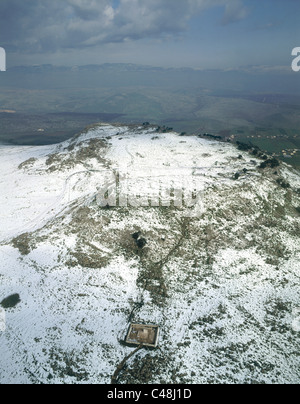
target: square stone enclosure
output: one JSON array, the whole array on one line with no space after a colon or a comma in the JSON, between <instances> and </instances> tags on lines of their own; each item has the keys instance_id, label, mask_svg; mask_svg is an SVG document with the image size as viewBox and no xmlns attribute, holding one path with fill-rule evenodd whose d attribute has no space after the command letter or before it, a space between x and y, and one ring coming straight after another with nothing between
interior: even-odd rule
<instances>
[{"instance_id":1,"label":"square stone enclosure","mask_svg":"<svg viewBox=\"0 0 300 404\"><path fill-rule=\"evenodd\" d=\"M159 334L159 327L156 325L131 324L129 328L125 342L129 345L134 346L138 346L142 344L145 346L155 348L157 347Z\"/></svg>"}]
</instances>

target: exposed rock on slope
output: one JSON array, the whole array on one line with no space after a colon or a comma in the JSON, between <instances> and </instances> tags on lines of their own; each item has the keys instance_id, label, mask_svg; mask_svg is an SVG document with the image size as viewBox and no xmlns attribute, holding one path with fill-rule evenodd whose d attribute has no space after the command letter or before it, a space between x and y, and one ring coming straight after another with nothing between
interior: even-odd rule
<instances>
[{"instance_id":1,"label":"exposed rock on slope","mask_svg":"<svg viewBox=\"0 0 300 404\"><path fill-rule=\"evenodd\" d=\"M17 292L22 300L17 306L6 310L6 330L0 334L0 382L35 383L109 383L117 365L133 350L121 344L130 322L154 323L161 326L160 350L152 351L141 350L118 376L118 383L298 383L300 379L298 351L300 347L298 320L300 304L300 253L299 174L283 164L275 169L271 167L259 168L261 160L230 145L192 137L181 137L174 133L157 134L155 128L102 125L59 145L43 147L0 147L1 220L0 237L0 300ZM281 187L278 177L288 183L290 187ZM136 241L142 239L146 242L140 247Z\"/></svg>"}]
</instances>

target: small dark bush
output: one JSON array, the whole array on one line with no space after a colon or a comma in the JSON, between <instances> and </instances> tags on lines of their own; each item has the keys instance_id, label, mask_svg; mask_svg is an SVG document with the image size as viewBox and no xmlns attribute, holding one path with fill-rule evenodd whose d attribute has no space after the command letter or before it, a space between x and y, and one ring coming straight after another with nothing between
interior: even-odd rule
<instances>
[{"instance_id":1,"label":"small dark bush","mask_svg":"<svg viewBox=\"0 0 300 404\"><path fill-rule=\"evenodd\" d=\"M142 249L146 246L147 242L145 238L139 238L136 242L136 243L138 247L138 248Z\"/></svg>"},{"instance_id":2,"label":"small dark bush","mask_svg":"<svg viewBox=\"0 0 300 404\"><path fill-rule=\"evenodd\" d=\"M216 140L222 140L222 136L215 135L204 133L206 134L203 134L204 137L208 137L213 139Z\"/></svg>"},{"instance_id":3,"label":"small dark bush","mask_svg":"<svg viewBox=\"0 0 300 404\"><path fill-rule=\"evenodd\" d=\"M267 162L262 162L259 167L259 168L263 169L267 168Z\"/></svg>"},{"instance_id":4,"label":"small dark bush","mask_svg":"<svg viewBox=\"0 0 300 404\"><path fill-rule=\"evenodd\" d=\"M282 178L278 178L280 179L276 179L278 180L276 181L278 185L280 185L282 188L287 189L291 187L290 184L283 179Z\"/></svg>"},{"instance_id":5,"label":"small dark bush","mask_svg":"<svg viewBox=\"0 0 300 404\"><path fill-rule=\"evenodd\" d=\"M274 158L270 159L268 161L270 165L271 168L275 168L281 165L280 164L280 163L278 159Z\"/></svg>"},{"instance_id":6,"label":"small dark bush","mask_svg":"<svg viewBox=\"0 0 300 404\"><path fill-rule=\"evenodd\" d=\"M263 156L263 158L265 161L261 163L260 168L264 169L268 167L273 168L279 167L280 163L276 158L266 159L264 158L267 156Z\"/></svg>"},{"instance_id":7,"label":"small dark bush","mask_svg":"<svg viewBox=\"0 0 300 404\"><path fill-rule=\"evenodd\" d=\"M238 150L243 151L248 151L252 149L252 146L249 144L243 143L238 141L236 142L238 146Z\"/></svg>"},{"instance_id":8,"label":"small dark bush","mask_svg":"<svg viewBox=\"0 0 300 404\"><path fill-rule=\"evenodd\" d=\"M14 294L4 299L0 304L4 309L12 308L16 306L16 305L21 302L19 294Z\"/></svg>"},{"instance_id":9,"label":"small dark bush","mask_svg":"<svg viewBox=\"0 0 300 404\"><path fill-rule=\"evenodd\" d=\"M138 240L141 235L141 233L139 232L134 232L136 233L132 234L132 238L136 240Z\"/></svg>"}]
</instances>

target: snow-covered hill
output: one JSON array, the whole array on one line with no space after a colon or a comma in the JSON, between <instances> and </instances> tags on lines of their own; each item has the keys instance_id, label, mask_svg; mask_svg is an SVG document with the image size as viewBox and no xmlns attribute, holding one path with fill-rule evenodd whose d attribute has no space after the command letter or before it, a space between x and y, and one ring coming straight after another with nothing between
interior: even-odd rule
<instances>
[{"instance_id":1,"label":"snow-covered hill","mask_svg":"<svg viewBox=\"0 0 300 404\"><path fill-rule=\"evenodd\" d=\"M122 344L130 322L160 325L159 349L150 351L144 349L131 358L119 376L118 383L299 383L300 313L300 191L299 174L283 163L279 167L259 169L262 160L231 145L173 133L158 133L154 127L99 125L62 144L44 147L0 147L0 301L14 294L19 294L21 302L14 307L0 309L0 383L109 383L118 365L133 349ZM138 234L148 243L139 247L133 236Z\"/></svg>"}]
</instances>

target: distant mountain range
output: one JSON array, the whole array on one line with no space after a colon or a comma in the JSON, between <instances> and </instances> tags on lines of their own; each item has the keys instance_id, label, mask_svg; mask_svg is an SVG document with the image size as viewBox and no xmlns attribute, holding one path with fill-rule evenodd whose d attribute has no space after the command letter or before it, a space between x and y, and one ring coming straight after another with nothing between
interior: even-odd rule
<instances>
[{"instance_id":1,"label":"distant mountain range","mask_svg":"<svg viewBox=\"0 0 300 404\"><path fill-rule=\"evenodd\" d=\"M249 72L264 73L268 72L287 73L291 73L291 69L290 66L276 66L254 65L243 66L239 68L225 69L204 69L188 67L175 68L171 67L161 67L128 63L105 63L103 64L93 64L83 65L65 66L49 64L42 64L13 66L8 70L13 71L38 71L36 70L45 71L87 71L85 70L94 71L112 70L131 71L154 71L159 72L166 71L189 72Z\"/></svg>"},{"instance_id":2,"label":"distant mountain range","mask_svg":"<svg viewBox=\"0 0 300 404\"><path fill-rule=\"evenodd\" d=\"M29 78L31 74L36 76L45 75L48 81L48 89L62 84L65 79L65 87L77 87L81 85L95 86L100 85L116 85L120 86L135 85L150 87L159 87L185 88L203 87L213 90L224 90L272 92L276 92L288 94L299 94L299 85L295 75L290 66L245 66L238 69L229 69L223 70L215 69L203 70L186 67L182 68L166 68L132 64L105 63L107 64L94 64L78 66L57 66L49 64L8 67L6 74L0 76L0 86L14 86L18 84L23 76L27 78L27 85L35 86ZM39 77L35 85L39 86Z\"/></svg>"}]
</instances>

